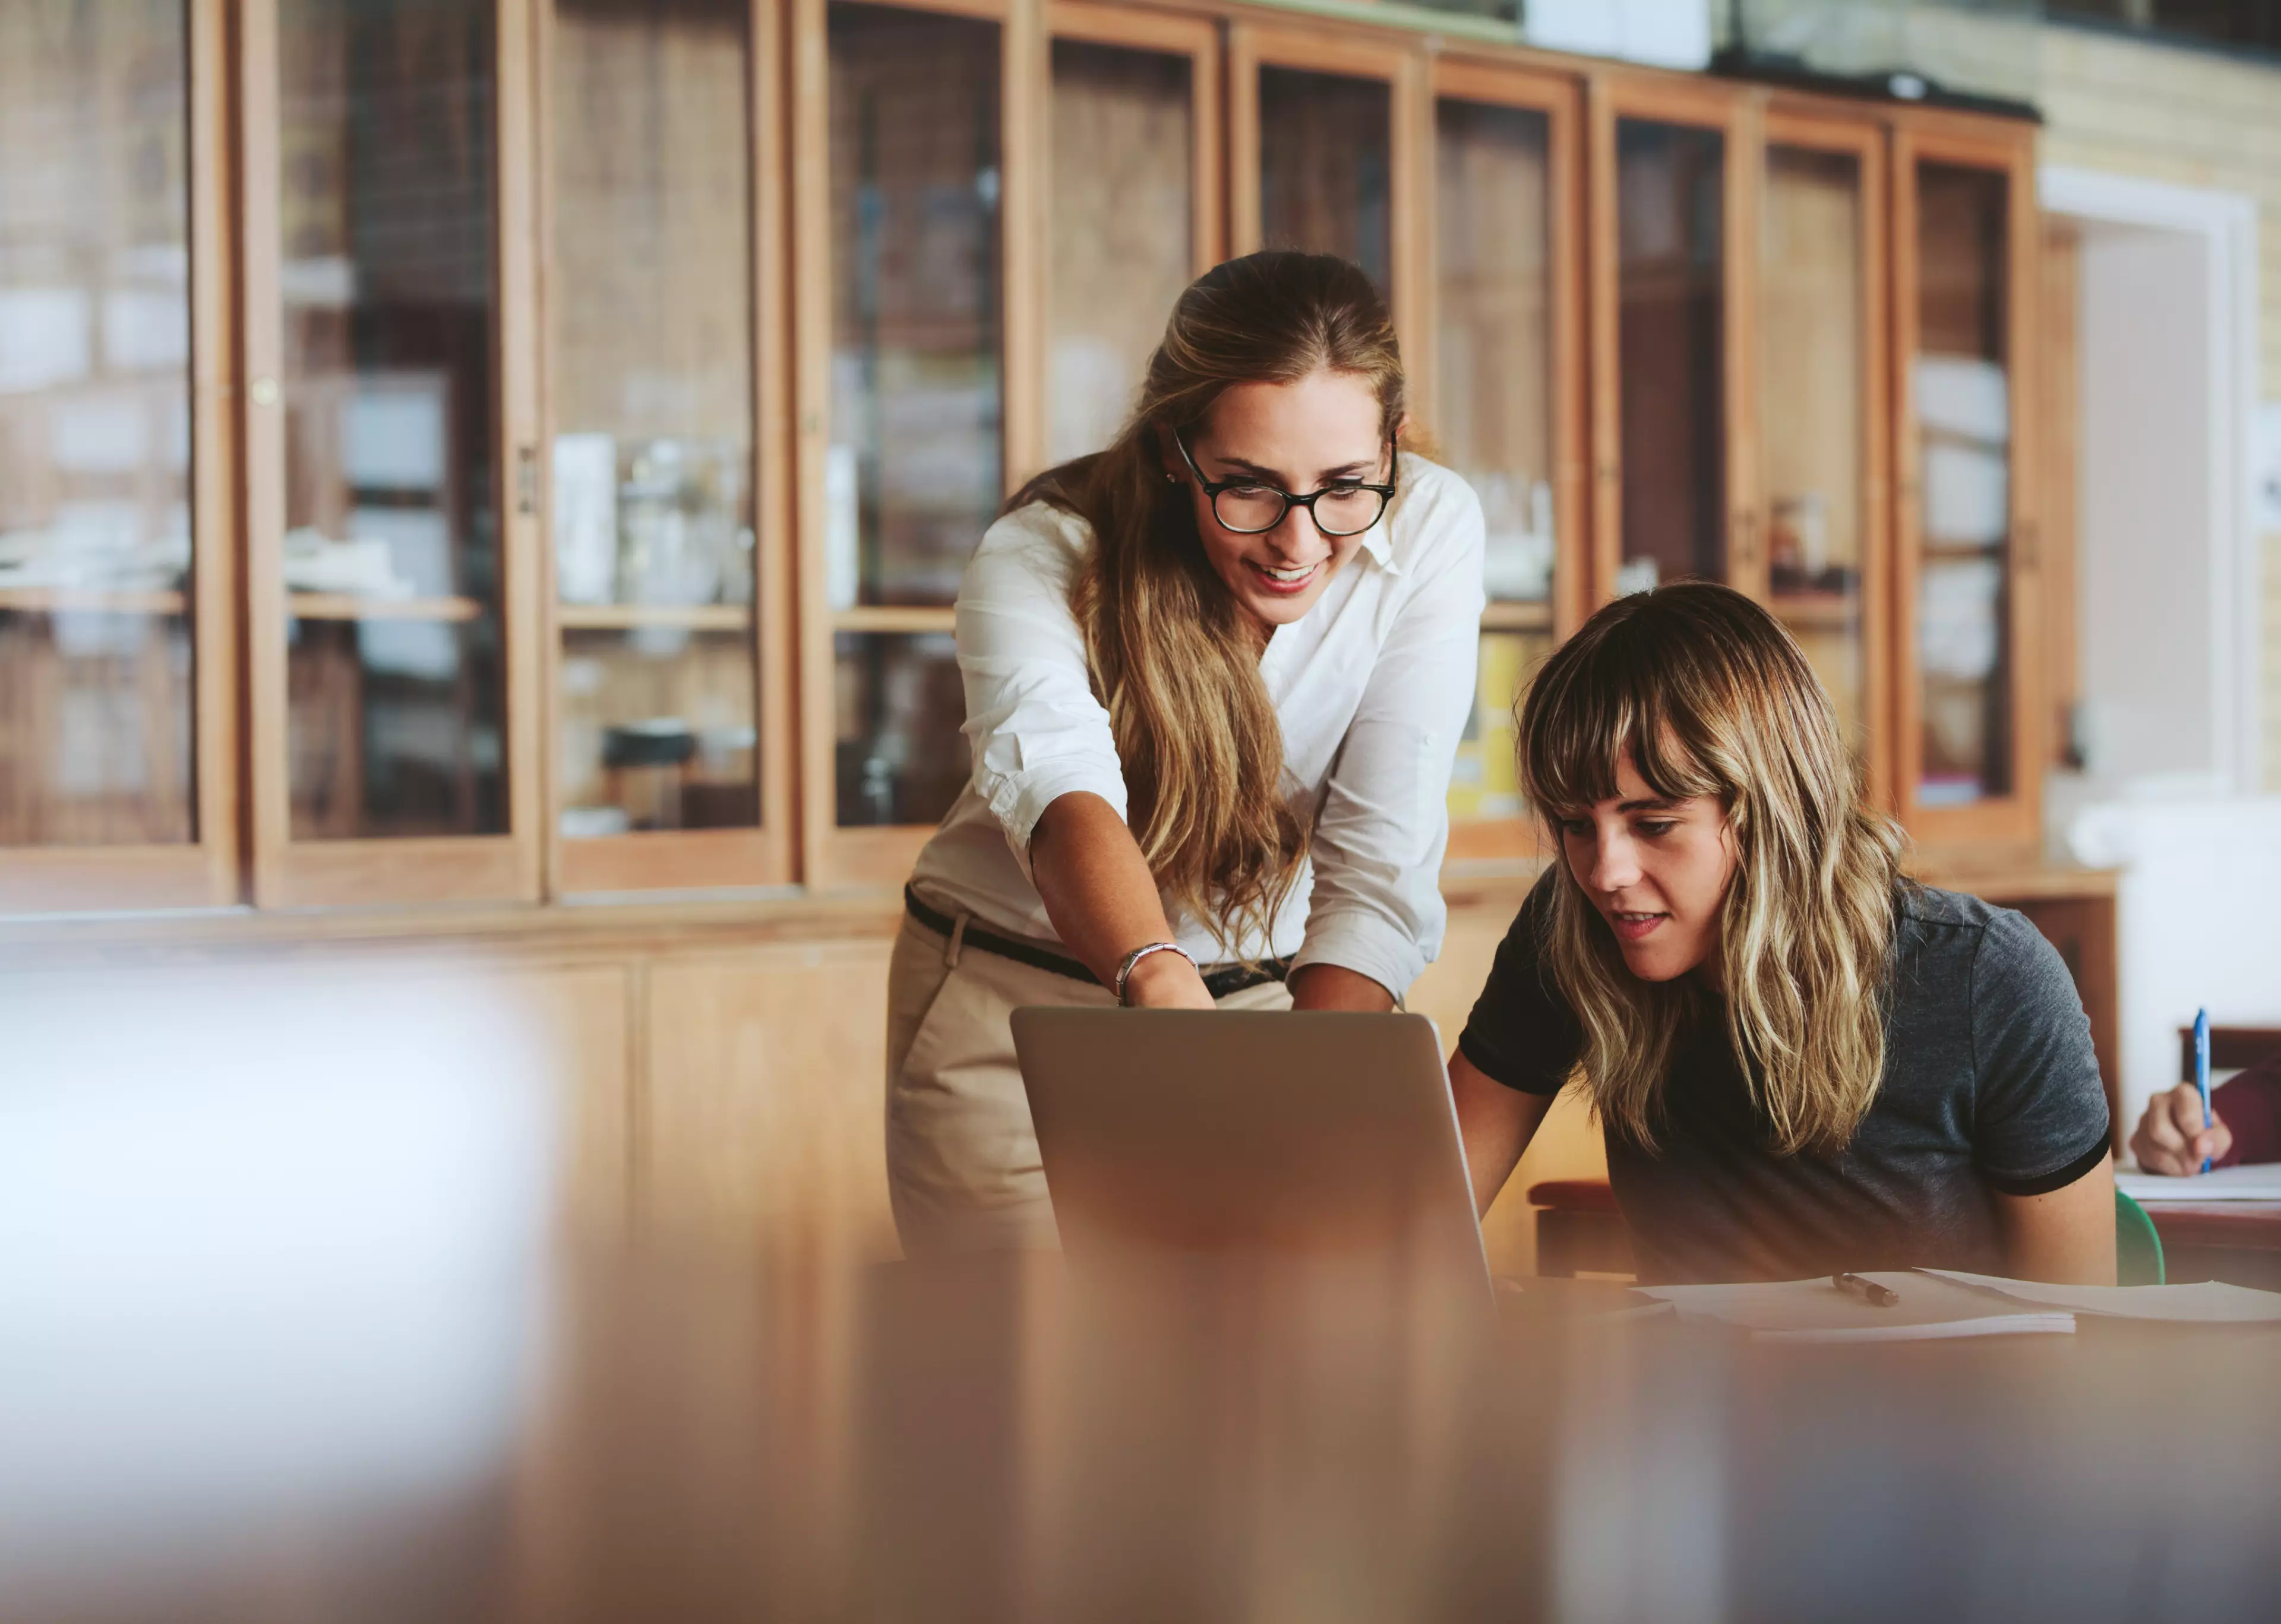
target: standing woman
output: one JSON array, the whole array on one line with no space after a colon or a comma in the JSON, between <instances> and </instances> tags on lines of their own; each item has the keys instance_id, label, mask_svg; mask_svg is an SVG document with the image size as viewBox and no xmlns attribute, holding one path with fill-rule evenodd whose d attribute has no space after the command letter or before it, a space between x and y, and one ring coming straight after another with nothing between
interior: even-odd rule
<instances>
[{"instance_id":1,"label":"standing woman","mask_svg":"<svg viewBox=\"0 0 2281 1624\"><path fill-rule=\"evenodd\" d=\"M1270 251L1222 264L1185 291L1148 365L1136 410L1114 445L1032 480L983 538L957 599L956 632L974 772L917 862L891 968L887 1042L887 1162L897 1226L909 1255L1054 1244L1054 1224L1009 1025L1013 1008L1038 1004L1388 1010L1438 951L1446 916L1438 891L1448 776L1474 692L1483 526L1476 498L1455 475L1399 446L1405 423L1404 377L1388 313L1364 272L1334 257Z\"/></svg>"},{"instance_id":2,"label":"standing woman","mask_svg":"<svg viewBox=\"0 0 2281 1624\"><path fill-rule=\"evenodd\" d=\"M2061 956L2022 915L1904 879L1899 829L1862 799L1829 700L1795 643L1766 609L1726 586L1689 582L1612 602L1553 654L1533 683L1521 718L1521 775L1559 855L1519 912L1462 1036L1450 1074L1479 1205L1487 1208L1570 1073L1580 1066L1605 1133L1612 1184L1648 1281L1779 1280L1924 1264L2038 1280L2114 1283L2115 1222L2106 1099L2084 1012Z\"/></svg>"}]
</instances>

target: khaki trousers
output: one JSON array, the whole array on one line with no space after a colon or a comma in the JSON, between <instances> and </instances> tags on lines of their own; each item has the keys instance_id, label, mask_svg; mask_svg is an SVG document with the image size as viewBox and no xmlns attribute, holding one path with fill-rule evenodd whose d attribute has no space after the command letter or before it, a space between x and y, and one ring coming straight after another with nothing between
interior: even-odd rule
<instances>
[{"instance_id":1,"label":"khaki trousers","mask_svg":"<svg viewBox=\"0 0 2281 1624\"><path fill-rule=\"evenodd\" d=\"M1013 1045L1009 1017L1017 1007L1037 1005L1115 1007L1109 990L952 941L906 916L891 959L886 1038L886 1159L893 1214L905 1254L914 1258L978 1251L1058 1246L1039 1151ZM1220 999L1226 1009L1286 1009L1291 1001L1283 984L1270 982Z\"/></svg>"}]
</instances>

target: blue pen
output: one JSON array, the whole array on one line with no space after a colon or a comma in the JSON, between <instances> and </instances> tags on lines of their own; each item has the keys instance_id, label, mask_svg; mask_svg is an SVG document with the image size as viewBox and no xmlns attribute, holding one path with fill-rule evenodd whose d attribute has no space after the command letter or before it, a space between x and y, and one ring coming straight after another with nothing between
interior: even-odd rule
<instances>
[{"instance_id":1,"label":"blue pen","mask_svg":"<svg viewBox=\"0 0 2281 1624\"><path fill-rule=\"evenodd\" d=\"M2200 1098L2206 1131L2212 1119L2209 1079L2210 1066L2209 1022L2207 1009L2198 1010L2193 1030L2195 1061L2195 1081ZM2208 1173L2211 1168L2210 1159L2206 1156L2201 1162L2200 1172Z\"/></svg>"}]
</instances>

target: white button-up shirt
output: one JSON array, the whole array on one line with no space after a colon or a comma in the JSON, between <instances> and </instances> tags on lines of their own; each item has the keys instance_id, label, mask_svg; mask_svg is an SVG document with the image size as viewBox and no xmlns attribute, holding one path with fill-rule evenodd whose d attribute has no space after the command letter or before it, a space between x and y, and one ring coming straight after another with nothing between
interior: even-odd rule
<instances>
[{"instance_id":1,"label":"white button-up shirt","mask_svg":"<svg viewBox=\"0 0 2281 1624\"><path fill-rule=\"evenodd\" d=\"M1479 624L1483 607L1483 520L1475 493L1451 471L1405 452L1396 500L1302 620L1275 628L1260 667L1282 734L1285 793L1317 809L1311 858L1265 939L1218 943L1204 921L1172 915L1177 940L1202 964L1244 956L1341 964L1400 994L1438 954L1447 915L1437 885L1448 834L1446 794L1455 752L1474 700ZM917 861L913 883L935 905L971 914L984 926L1052 946L1059 941L1029 874L1028 845L1044 810L1061 795L1088 791L1126 816L1128 795L1108 712L1093 693L1081 632L1069 605L1070 588L1094 538L1086 522L1040 502L1001 518L986 534L963 582L955 622L974 769L969 785Z\"/></svg>"}]
</instances>

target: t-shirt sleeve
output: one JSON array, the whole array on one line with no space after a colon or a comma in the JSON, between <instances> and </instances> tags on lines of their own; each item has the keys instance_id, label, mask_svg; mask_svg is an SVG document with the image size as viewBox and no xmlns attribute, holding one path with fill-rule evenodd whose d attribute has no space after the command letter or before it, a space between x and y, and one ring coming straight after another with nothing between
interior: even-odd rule
<instances>
[{"instance_id":1,"label":"t-shirt sleeve","mask_svg":"<svg viewBox=\"0 0 2281 1624\"><path fill-rule=\"evenodd\" d=\"M1976 1160L1987 1181L2006 1195L2037 1195L2063 1187L2089 1172L2108 1153L2109 1114L2089 1024L2073 981L2057 951L2022 914L1999 909L1988 927L1975 961L1970 1007L1976 1086L1974 1137Z\"/></svg>"},{"instance_id":2,"label":"t-shirt sleeve","mask_svg":"<svg viewBox=\"0 0 2281 1624\"><path fill-rule=\"evenodd\" d=\"M1498 949L1490 975L1468 1018L1459 1041L1459 1051L1484 1075L1505 1086L1530 1094L1557 1094L1573 1071L1582 1048L1582 1031L1574 1013L1555 986L1542 949L1558 873L1548 872L1532 890Z\"/></svg>"}]
</instances>

